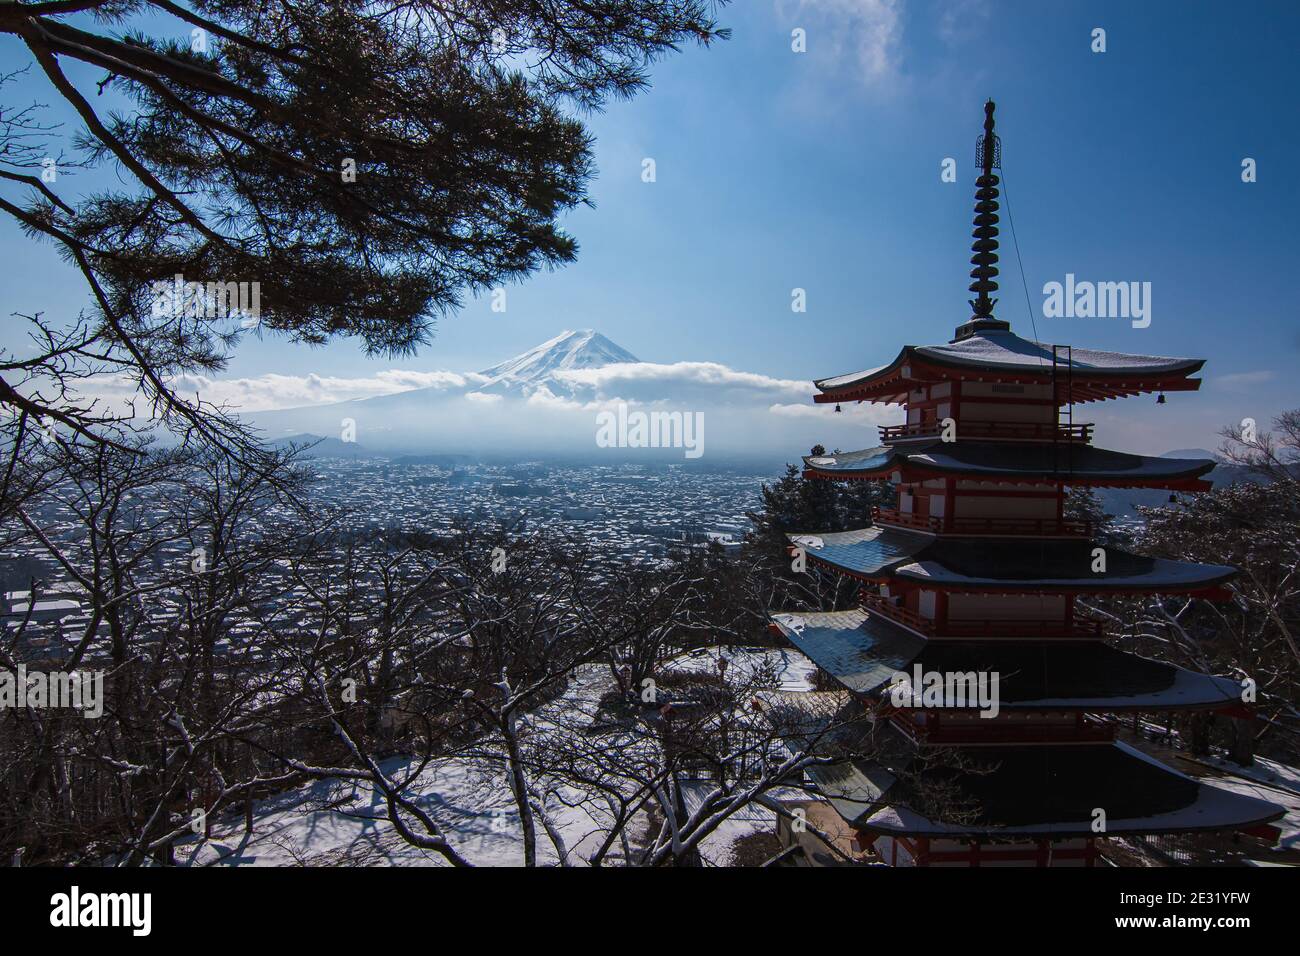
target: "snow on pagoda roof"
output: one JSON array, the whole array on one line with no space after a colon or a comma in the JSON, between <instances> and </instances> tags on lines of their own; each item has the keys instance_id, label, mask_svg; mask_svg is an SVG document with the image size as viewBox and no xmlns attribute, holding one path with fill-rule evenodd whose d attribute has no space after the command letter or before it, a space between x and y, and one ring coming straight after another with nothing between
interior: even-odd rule
<instances>
[{"instance_id":1,"label":"snow on pagoda roof","mask_svg":"<svg viewBox=\"0 0 1300 956\"><path fill-rule=\"evenodd\" d=\"M865 575L877 575L905 563L934 543L935 536L923 532L880 526L865 529L819 535L787 535L793 544L804 547L808 557L842 569Z\"/></svg>"},{"instance_id":2,"label":"snow on pagoda roof","mask_svg":"<svg viewBox=\"0 0 1300 956\"><path fill-rule=\"evenodd\" d=\"M858 609L835 612L806 612L775 614L771 618L781 633L804 654L848 689L858 693L871 693L890 681L894 673L906 667L924 650L926 643L924 639L878 615Z\"/></svg>"},{"instance_id":3,"label":"snow on pagoda roof","mask_svg":"<svg viewBox=\"0 0 1300 956\"><path fill-rule=\"evenodd\" d=\"M889 683L895 673L920 665L924 671L942 673L982 672L999 674L999 704L1004 709L1039 710L1155 710L1217 707L1240 702L1240 685L1232 679L1213 677L1117 650L1099 642L969 641L925 640L880 615L859 609L834 612L806 612L775 614L771 617L782 634L800 651L849 690L862 694L876 693Z\"/></svg>"},{"instance_id":4,"label":"snow on pagoda roof","mask_svg":"<svg viewBox=\"0 0 1300 956\"><path fill-rule=\"evenodd\" d=\"M819 535L787 535L792 543L803 546L809 559L867 580L893 579L962 591L1016 592L1025 590L1074 591L1088 593L1135 589L1159 593L1197 591L1216 586L1237 573L1232 567L1145 557L1111 547L1104 548L1106 570L1094 572L1094 543L1082 540L1040 539L995 539L975 540L940 538L925 532L875 525L867 529Z\"/></svg>"},{"instance_id":5,"label":"snow on pagoda roof","mask_svg":"<svg viewBox=\"0 0 1300 956\"><path fill-rule=\"evenodd\" d=\"M1050 369L1052 362L1052 346L1023 338L1010 331L989 330L977 333L961 340L943 345L915 347L915 352L944 364L959 364L976 366L1037 367L1046 366ZM1068 366L1074 374L1089 373L1101 374L1134 373L1162 374L1178 370L1193 371L1204 365L1204 360L1143 355L1073 347L1068 356ZM1067 357L1058 353L1058 362Z\"/></svg>"},{"instance_id":6,"label":"snow on pagoda roof","mask_svg":"<svg viewBox=\"0 0 1300 956\"><path fill-rule=\"evenodd\" d=\"M1210 459L1180 459L1135 455L1078 444L991 442L933 442L921 445L887 445L859 451L804 457L805 466L813 476L830 478L881 477L901 467L927 472L964 474L976 479L983 476L1076 479L1093 483L1137 481L1145 482L1194 479L1212 470L1216 464Z\"/></svg>"},{"instance_id":7,"label":"snow on pagoda roof","mask_svg":"<svg viewBox=\"0 0 1300 956\"><path fill-rule=\"evenodd\" d=\"M983 772L971 772L971 767L917 767L916 773L900 773L878 761L861 760L808 768L807 772L840 816L855 828L887 834L922 836L1093 836L1094 808L1105 808L1107 835L1174 833L1249 828L1280 818L1286 809L1268 802L1203 784L1120 742L1088 745L982 748L963 752L967 762L979 762ZM927 793L945 793L950 810L930 805ZM960 822L944 821L960 814Z\"/></svg>"},{"instance_id":8,"label":"snow on pagoda roof","mask_svg":"<svg viewBox=\"0 0 1300 956\"><path fill-rule=\"evenodd\" d=\"M1053 345L1025 339L1008 330L984 329L947 344L927 346L905 346L894 360L887 365L815 381L815 385L824 392L839 391L866 384L904 367L916 358L930 364L947 367L1009 372L1019 375L1050 376L1053 370ZM1202 367L1204 359L1167 357L1115 352L1083 348L1059 348L1056 359L1056 373L1059 377L1067 372L1077 378L1104 377L1161 377L1190 375Z\"/></svg>"}]
</instances>

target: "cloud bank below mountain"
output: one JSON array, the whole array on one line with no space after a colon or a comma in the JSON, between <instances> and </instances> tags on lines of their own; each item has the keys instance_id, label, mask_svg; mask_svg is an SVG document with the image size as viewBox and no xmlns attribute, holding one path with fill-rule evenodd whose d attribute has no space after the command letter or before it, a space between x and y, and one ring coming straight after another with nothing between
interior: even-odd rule
<instances>
[{"instance_id":1,"label":"cloud bank below mountain","mask_svg":"<svg viewBox=\"0 0 1300 956\"><path fill-rule=\"evenodd\" d=\"M596 332L566 332L526 353L483 372L381 373L370 378L340 379L275 375L198 384L203 398L238 406L271 440L303 432L332 437L351 424L360 444L371 450L402 453L457 451L480 453L635 455L636 449L597 449L597 415L623 406L632 411L703 414L705 455L794 458L815 443L854 449L875 444L875 424L897 420L897 410L868 406L846 406L843 413L812 403L813 383L738 370L717 362L687 361L660 363L609 360L634 357ZM298 399L303 395L328 398L305 407Z\"/></svg>"}]
</instances>

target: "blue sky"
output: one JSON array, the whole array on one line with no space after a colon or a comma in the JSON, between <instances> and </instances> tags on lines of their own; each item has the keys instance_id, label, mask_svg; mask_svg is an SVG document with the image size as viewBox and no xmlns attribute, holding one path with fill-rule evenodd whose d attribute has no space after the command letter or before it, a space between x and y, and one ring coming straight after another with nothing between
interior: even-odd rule
<instances>
[{"instance_id":1,"label":"blue sky","mask_svg":"<svg viewBox=\"0 0 1300 956\"><path fill-rule=\"evenodd\" d=\"M565 223L582 245L577 263L509 288L507 312L493 313L485 298L440 321L433 342L411 360L366 359L352 341L313 349L267 338L242 343L227 376L308 375L367 377L388 369L468 371L494 364L568 328L596 328L647 362L710 361L780 379L810 379L885 363L905 344L943 342L966 317L974 145L987 96L996 99L1005 173L1039 339L1134 352L1207 357L1204 389L1158 408L1140 399L1090 408L1083 416L1113 430L1099 443L1155 452L1186 445L1217 446L1216 430L1247 415L1264 423L1282 408L1300 406L1300 327L1294 277L1300 273L1300 189L1292 165L1299 152L1300 5L1191 3L888 2L884 0L741 0L720 13L734 37L708 50L690 49L655 66L652 89L591 119L599 176L591 186L596 208L576 211ZM84 289L49 247L36 248L8 220L0 225L0 254L6 267L0 310L75 314ZM1043 284L1070 273L1084 280L1152 282L1152 323L1142 330L1121 319L1046 319L1041 312ZM1004 214L1000 316L1026 337L1033 333ZM41 76L28 75L17 97L55 103ZM940 182L941 162L957 159L957 184ZM791 52L791 29L807 30L807 53ZM807 290L807 313L791 312L791 289ZM1257 160L1258 182L1240 181L1244 157ZM1106 53L1089 49L1095 27L1106 29ZM657 182L641 182L645 157L656 161ZM7 66L21 51L5 37L0 54ZM104 174L80 176L73 190L105 181ZM1 341L17 345L11 320ZM72 73L88 87L97 73Z\"/></svg>"}]
</instances>

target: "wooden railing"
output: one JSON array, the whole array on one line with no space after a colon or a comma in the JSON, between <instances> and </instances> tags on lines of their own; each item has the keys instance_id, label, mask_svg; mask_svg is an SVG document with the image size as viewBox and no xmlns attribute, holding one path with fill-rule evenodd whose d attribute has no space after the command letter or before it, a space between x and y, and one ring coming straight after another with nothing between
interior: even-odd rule
<instances>
[{"instance_id":1,"label":"wooden railing","mask_svg":"<svg viewBox=\"0 0 1300 956\"><path fill-rule=\"evenodd\" d=\"M862 606L866 609L880 614L896 622L926 635L934 635L934 621L900 605L896 605L890 600L878 594L864 590L860 595Z\"/></svg>"},{"instance_id":2,"label":"wooden railing","mask_svg":"<svg viewBox=\"0 0 1300 956\"><path fill-rule=\"evenodd\" d=\"M892 508L872 507L872 519L877 523L921 530L941 534L1007 536L1052 536L1091 537L1093 530L1091 522L1083 520L1047 518L1007 517L962 517L920 516Z\"/></svg>"},{"instance_id":3,"label":"wooden railing","mask_svg":"<svg viewBox=\"0 0 1300 956\"><path fill-rule=\"evenodd\" d=\"M873 506L871 512L873 522L877 523L938 533L942 531L942 519L934 516L922 516L892 508Z\"/></svg>"},{"instance_id":4,"label":"wooden railing","mask_svg":"<svg viewBox=\"0 0 1300 956\"><path fill-rule=\"evenodd\" d=\"M1030 638L1085 639L1099 638L1103 636L1103 621L1089 617L1077 617L1072 621L1051 621L1018 619L952 620L941 624L872 591L864 590L859 595L863 609L877 613L897 623L930 637L981 638L1023 637Z\"/></svg>"},{"instance_id":5,"label":"wooden railing","mask_svg":"<svg viewBox=\"0 0 1300 956\"><path fill-rule=\"evenodd\" d=\"M1013 439L1047 441L1091 442L1093 423L1008 422L966 421L955 423L955 438L959 440L963 438ZM931 421L889 426L878 426L880 441L885 442L924 437L940 437L942 432L942 421Z\"/></svg>"}]
</instances>

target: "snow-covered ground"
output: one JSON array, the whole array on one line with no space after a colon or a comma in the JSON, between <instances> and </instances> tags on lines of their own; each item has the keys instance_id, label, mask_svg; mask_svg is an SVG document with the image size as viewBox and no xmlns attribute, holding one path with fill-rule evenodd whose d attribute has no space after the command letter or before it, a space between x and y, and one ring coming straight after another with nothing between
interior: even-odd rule
<instances>
[{"instance_id":1,"label":"snow-covered ground","mask_svg":"<svg viewBox=\"0 0 1300 956\"><path fill-rule=\"evenodd\" d=\"M197 865L359 865L436 866L449 865L440 854L408 845L388 822L385 802L368 783L334 779L318 781L255 804L255 829L250 839L244 839L242 814L212 821L212 839L200 845L193 841L177 848L177 859ZM431 763L406 789L411 799L444 829L454 849L477 865L518 866L524 862L522 831L514 801L500 763L485 759L456 758ZM600 827L584 809L553 803L549 814L568 849L570 862L580 866L600 842ZM563 694L536 717L542 721L549 707L590 707L613 684L605 667L585 668ZM401 781L419 765L417 760L395 757L380 764L387 777ZM539 823L538 834L538 862L555 864L560 856Z\"/></svg>"},{"instance_id":2,"label":"snow-covered ground","mask_svg":"<svg viewBox=\"0 0 1300 956\"><path fill-rule=\"evenodd\" d=\"M448 865L439 854L408 845L388 822L383 801L369 786L348 781L318 781L256 805L254 834L245 841L242 818L223 820L213 825L213 838L192 854L192 864L283 866L296 865ZM421 796L414 801L448 830L458 851L475 863L486 865L520 865L523 858L517 815L503 781L493 787L490 776L462 761L449 761L422 774L410 788ZM382 765L387 774L401 776L410 761L391 760ZM188 855L178 849L178 859Z\"/></svg>"},{"instance_id":3,"label":"snow-covered ground","mask_svg":"<svg viewBox=\"0 0 1300 956\"><path fill-rule=\"evenodd\" d=\"M257 866L328 865L361 866L447 866L440 854L408 845L389 822L385 802L367 782L331 778L314 782L255 804L252 836L244 837L242 813L212 820L212 838L200 843L197 837L177 847L177 859L189 865ZM501 764L488 758L463 757L433 762L407 783L406 795L441 826L453 848L475 865L518 866L524 863L523 828ZM604 826L581 803L581 793L563 789L549 807L550 822L560 832L570 864L583 866L604 838ZM771 648L726 648L733 676L761 674L794 691L810 688L811 662L797 653ZM732 844L744 835L775 830L775 813L752 807L729 819L706 839L701 849L704 860L720 866L731 862ZM558 698L529 718L542 724L554 720L555 710L594 712L596 702L615 685L605 667L587 667ZM420 763L410 758L392 758L381 764L387 778L404 782ZM685 671L715 670L719 651L713 649L704 656L677 659L676 666ZM540 824L537 828L537 862L555 865L560 855ZM712 786L703 782L688 792L696 806ZM627 830L634 839L646 829L643 813ZM611 865L622 861L619 847L606 858Z\"/></svg>"},{"instance_id":4,"label":"snow-covered ground","mask_svg":"<svg viewBox=\"0 0 1300 956\"><path fill-rule=\"evenodd\" d=\"M242 813L212 820L212 839L200 843L197 838L177 847L177 860L192 865L265 866L330 865L449 866L440 854L408 845L389 823L384 802L368 783L334 779L317 781L256 804L254 833L246 840ZM486 759L456 758L431 763L407 787L408 796L442 826L455 850L476 865L521 866L525 857L519 816L500 763ZM758 673L786 690L809 691L813 664L797 652L773 648L722 648L738 680ZM567 806L583 795L566 789L550 806L549 816L567 848L569 863L581 866L604 838L604 827L583 806ZM726 821L702 843L701 852L707 863L730 864L734 840L756 832L774 832L775 816L771 811L751 806ZM605 667L588 667L581 672L565 692L531 718L544 723L554 708L579 708L590 714L603 694L615 687ZM705 654L678 658L668 666L688 672L716 671L719 649L711 649ZM405 780L419 762L406 758L392 758L381 765L389 779ZM537 835L539 863L556 864L560 857L555 847L539 823ZM704 782L688 790L688 808L693 808L713 786ZM633 835L644 833L644 814L628 830ZM617 848L607 858L612 865L622 861Z\"/></svg>"},{"instance_id":5,"label":"snow-covered ground","mask_svg":"<svg viewBox=\"0 0 1300 956\"><path fill-rule=\"evenodd\" d=\"M735 679L760 678L775 680L774 688L786 691L815 691L812 680L817 666L797 650L786 648L728 646L720 648L704 648L675 658L664 665L664 670L686 673L718 672L719 656L728 660L728 675L740 675Z\"/></svg>"},{"instance_id":6,"label":"snow-covered ground","mask_svg":"<svg viewBox=\"0 0 1300 956\"><path fill-rule=\"evenodd\" d=\"M1287 808L1287 814L1272 824L1282 831L1277 845L1281 848L1300 849L1300 769L1263 758L1256 758L1254 766L1244 767L1221 757L1211 757L1199 761L1216 768L1232 776L1207 778L1206 782L1223 789L1268 801Z\"/></svg>"},{"instance_id":7,"label":"snow-covered ground","mask_svg":"<svg viewBox=\"0 0 1300 956\"><path fill-rule=\"evenodd\" d=\"M331 780L320 781L256 805L254 834L245 841L242 816L213 823L213 837L191 854L178 847L178 860L190 859L192 865L270 866L325 865L449 866L440 854L408 845L388 822L384 803L368 785ZM442 825L456 851L476 865L517 866L524 864L523 842L517 812L503 776L493 768L456 759L425 770L410 787L416 803ZM580 808L553 808L552 819L570 847L570 862L581 865L598 840L596 823ZM559 860L557 850L538 826L538 862L553 864ZM386 772L400 777L411 761L393 760L382 765Z\"/></svg>"},{"instance_id":8,"label":"snow-covered ground","mask_svg":"<svg viewBox=\"0 0 1300 956\"><path fill-rule=\"evenodd\" d=\"M1245 767L1219 756L1202 758L1202 762L1232 774L1263 783L1282 790L1287 790L1300 798L1300 769L1261 757L1257 757L1253 766Z\"/></svg>"}]
</instances>

